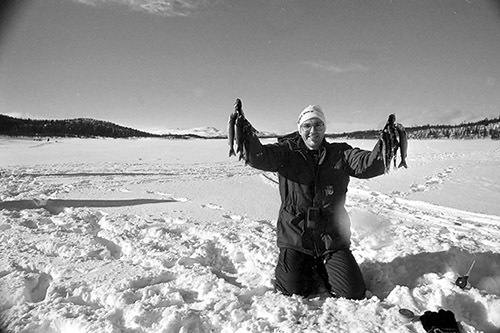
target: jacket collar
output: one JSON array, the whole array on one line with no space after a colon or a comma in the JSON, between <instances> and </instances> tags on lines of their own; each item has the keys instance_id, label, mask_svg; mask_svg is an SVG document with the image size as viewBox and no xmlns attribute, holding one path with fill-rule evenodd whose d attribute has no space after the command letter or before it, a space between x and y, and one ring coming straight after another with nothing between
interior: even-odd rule
<instances>
[{"instance_id":1,"label":"jacket collar","mask_svg":"<svg viewBox=\"0 0 500 333\"><path fill-rule=\"evenodd\" d=\"M278 142L281 143L288 142L294 145L294 148L299 149L297 148L304 149L308 149L302 139L299 132L297 131L296 131L291 133L278 137ZM322 147L326 145L327 142L325 138L323 140Z\"/></svg>"},{"instance_id":2,"label":"jacket collar","mask_svg":"<svg viewBox=\"0 0 500 333\"><path fill-rule=\"evenodd\" d=\"M305 144L303 140L298 131L293 132L278 138L278 142L288 142L293 150L299 151L304 158L309 161L310 159L310 154L308 153L309 149ZM318 164L321 165L325 159L327 151L326 146L328 142L324 138L319 150L320 154Z\"/></svg>"}]
</instances>

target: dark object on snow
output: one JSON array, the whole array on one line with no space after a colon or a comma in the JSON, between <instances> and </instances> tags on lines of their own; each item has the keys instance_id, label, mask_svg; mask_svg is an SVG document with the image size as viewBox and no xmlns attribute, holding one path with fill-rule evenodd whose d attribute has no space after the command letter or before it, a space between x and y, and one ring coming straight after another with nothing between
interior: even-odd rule
<instances>
[{"instance_id":1,"label":"dark object on snow","mask_svg":"<svg viewBox=\"0 0 500 333\"><path fill-rule=\"evenodd\" d=\"M404 308L403 308L399 310L399 313L406 318L411 320L413 322L420 320L420 316L415 314L414 312L408 309Z\"/></svg>"},{"instance_id":2,"label":"dark object on snow","mask_svg":"<svg viewBox=\"0 0 500 333\"><path fill-rule=\"evenodd\" d=\"M429 333L459 333L459 329L454 315L452 311L442 309L437 312L426 311L420 318L422 324L424 329Z\"/></svg>"},{"instance_id":3,"label":"dark object on snow","mask_svg":"<svg viewBox=\"0 0 500 333\"><path fill-rule=\"evenodd\" d=\"M456 281L455 284L462 289L466 289L466 288L468 285L468 279L475 263L475 260L473 260L470 265L467 271L464 276L460 276Z\"/></svg>"}]
</instances>

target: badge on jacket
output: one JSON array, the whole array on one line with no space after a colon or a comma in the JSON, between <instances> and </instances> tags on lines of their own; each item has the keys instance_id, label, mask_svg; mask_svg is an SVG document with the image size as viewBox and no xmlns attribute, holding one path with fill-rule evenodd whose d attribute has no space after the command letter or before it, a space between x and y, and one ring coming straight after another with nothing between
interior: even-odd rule
<instances>
[{"instance_id":1,"label":"badge on jacket","mask_svg":"<svg viewBox=\"0 0 500 333\"><path fill-rule=\"evenodd\" d=\"M334 194L334 187L331 185L327 185L329 186L326 186L324 191L326 196L330 196Z\"/></svg>"}]
</instances>

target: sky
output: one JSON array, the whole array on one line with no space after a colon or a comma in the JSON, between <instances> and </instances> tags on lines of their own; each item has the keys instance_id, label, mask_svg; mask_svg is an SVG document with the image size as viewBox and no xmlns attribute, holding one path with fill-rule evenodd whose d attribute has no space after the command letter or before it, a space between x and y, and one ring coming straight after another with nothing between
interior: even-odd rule
<instances>
[{"instance_id":1,"label":"sky","mask_svg":"<svg viewBox=\"0 0 500 333\"><path fill-rule=\"evenodd\" d=\"M432 124L455 124L500 116L500 1L489 0L181 0L10 0L0 4L0 113L24 118L43 119L95 118L146 131L211 127L224 131L236 98L241 98L247 119L259 130L285 133L296 130L297 115L309 104L320 104L326 115L328 133L381 128L392 112L404 126Z\"/></svg>"}]
</instances>

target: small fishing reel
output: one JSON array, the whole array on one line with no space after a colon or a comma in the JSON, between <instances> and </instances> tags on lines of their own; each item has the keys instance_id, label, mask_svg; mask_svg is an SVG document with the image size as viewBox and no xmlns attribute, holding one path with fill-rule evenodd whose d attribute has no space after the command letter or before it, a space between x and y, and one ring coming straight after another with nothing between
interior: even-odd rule
<instances>
[{"instance_id":1,"label":"small fishing reel","mask_svg":"<svg viewBox=\"0 0 500 333\"><path fill-rule=\"evenodd\" d=\"M462 289L466 289L468 285L470 290L470 285L469 285L468 280L470 274L475 263L475 260L473 260L470 265L465 275L463 276L458 277L455 282L456 285Z\"/></svg>"}]
</instances>

